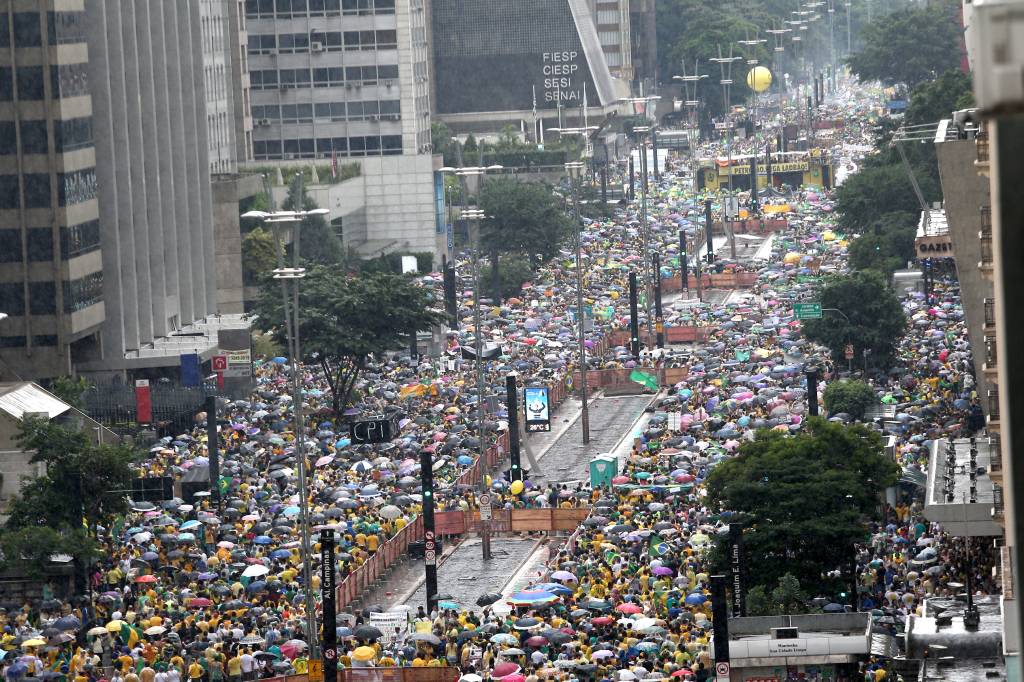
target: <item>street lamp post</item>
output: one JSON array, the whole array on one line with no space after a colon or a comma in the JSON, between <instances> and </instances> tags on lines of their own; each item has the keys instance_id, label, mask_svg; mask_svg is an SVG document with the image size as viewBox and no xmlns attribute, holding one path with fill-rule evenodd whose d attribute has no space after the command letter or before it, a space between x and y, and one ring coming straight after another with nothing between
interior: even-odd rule
<instances>
[{"instance_id":1,"label":"street lamp post","mask_svg":"<svg viewBox=\"0 0 1024 682\"><path fill-rule=\"evenodd\" d=\"M478 442L478 460L480 475L480 495L487 493L486 476L486 461L487 441L485 428L484 377L482 327L480 304L481 291L480 274L480 247L479 242L480 220L487 217L482 209L462 209L461 216L465 219L470 220L472 225L471 233L474 292L474 345L476 369L477 400L476 427ZM440 168L441 172L454 174L463 178L483 175L490 171L502 170L503 166L494 165L486 167L478 166L453 168L449 167ZM491 524L489 520L481 519L481 546L483 559L487 560L491 559L490 532Z\"/></svg>"},{"instance_id":2,"label":"street lamp post","mask_svg":"<svg viewBox=\"0 0 1024 682\"><path fill-rule=\"evenodd\" d=\"M582 404L581 420L582 432L582 442L587 445L590 441L590 432L588 398L588 387L585 339L585 316L583 302L582 226L580 220L579 208L578 187L579 178L584 166L583 162L576 161L564 164L571 178L574 212L574 217L576 272L577 306L578 340L580 379L580 389Z\"/></svg>"},{"instance_id":3,"label":"street lamp post","mask_svg":"<svg viewBox=\"0 0 1024 682\"><path fill-rule=\"evenodd\" d=\"M650 251L650 228L648 216L648 186L647 153L646 141L643 136L652 130L653 126L637 126L632 129L641 136L640 154L641 172L641 226L642 256L644 276L644 294L645 298L644 307L646 319L647 337L647 347L651 349L654 345L654 333L652 309L653 295L653 277L651 272Z\"/></svg>"},{"instance_id":4,"label":"street lamp post","mask_svg":"<svg viewBox=\"0 0 1024 682\"><path fill-rule=\"evenodd\" d=\"M306 623L306 634L310 660L320 661L314 595L312 585L312 559L311 555L309 503L304 430L303 405L300 372L301 358L299 304L299 284L306 274L306 269L300 266L300 232L298 224L304 217L329 214L329 209L319 208L306 211L280 211L271 213L251 211L241 215L247 218L258 218L272 224L275 238L278 267L273 270L273 278L281 282L282 300L291 356L293 413L295 422L295 455L298 478L300 518L300 538L303 568L303 583ZM292 224L292 267L286 267L281 231L284 223ZM291 303L289 307L288 281L292 282Z\"/></svg>"}]
</instances>

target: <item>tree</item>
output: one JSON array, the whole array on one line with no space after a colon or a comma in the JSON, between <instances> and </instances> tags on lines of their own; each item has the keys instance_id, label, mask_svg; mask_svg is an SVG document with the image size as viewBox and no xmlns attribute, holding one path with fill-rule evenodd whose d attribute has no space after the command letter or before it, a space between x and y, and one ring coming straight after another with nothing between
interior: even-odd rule
<instances>
[{"instance_id":1,"label":"tree","mask_svg":"<svg viewBox=\"0 0 1024 682\"><path fill-rule=\"evenodd\" d=\"M912 89L944 72L958 68L960 60L960 43L959 4L948 0L939 0L924 8L915 8L891 13L868 24L863 30L863 46L847 60L851 69L861 82L880 81L888 85L903 84Z\"/></svg>"},{"instance_id":2,"label":"tree","mask_svg":"<svg viewBox=\"0 0 1024 682\"><path fill-rule=\"evenodd\" d=\"M898 342L905 330L906 321L900 302L879 273L869 270L864 270L828 279L821 289L818 298L823 308L837 309L840 313L827 312L821 319L805 321L803 327L805 336L828 347L835 361L843 358L846 344L853 344L855 357L861 357L867 348L877 366L888 367Z\"/></svg>"},{"instance_id":3,"label":"tree","mask_svg":"<svg viewBox=\"0 0 1024 682\"><path fill-rule=\"evenodd\" d=\"M888 277L896 270L905 267L906 263L915 259L916 216L910 213L886 213L876 222L874 227L851 242L848 249L850 266L856 270L873 269Z\"/></svg>"},{"instance_id":4,"label":"tree","mask_svg":"<svg viewBox=\"0 0 1024 682\"><path fill-rule=\"evenodd\" d=\"M130 465L136 455L127 445L94 444L88 434L48 420L28 419L23 421L17 440L20 447L35 452L30 462L45 465L45 473L26 482L18 496L11 501L7 523L9 529L43 526L58 529L82 528L83 521L89 525L106 524L116 516L127 512L126 494L133 476Z\"/></svg>"},{"instance_id":5,"label":"tree","mask_svg":"<svg viewBox=\"0 0 1024 682\"><path fill-rule=\"evenodd\" d=\"M747 592L747 615L752 616L766 616L799 614L807 612L807 596L802 590L798 579L789 572L779 578L777 585L769 592L766 585L758 585Z\"/></svg>"},{"instance_id":6,"label":"tree","mask_svg":"<svg viewBox=\"0 0 1024 682\"><path fill-rule=\"evenodd\" d=\"M717 465L707 479L708 502L714 509L731 511L744 526L743 538L745 555L758 558L747 563L748 587L776 585L787 572L811 593L830 592L835 585L826 573L849 566L854 546L866 533L866 521L877 517L877 492L896 483L897 466L883 455L881 436L861 425L847 426L809 417L802 432L791 436L768 430L758 431L753 441L742 445L738 456ZM799 592L786 588L779 595L796 602Z\"/></svg>"},{"instance_id":7,"label":"tree","mask_svg":"<svg viewBox=\"0 0 1024 682\"><path fill-rule=\"evenodd\" d=\"M971 78L958 69L943 72L936 79L922 83L911 92L910 101L905 114L906 125L917 125L935 123L945 118L949 118L952 112L973 106L973 98Z\"/></svg>"},{"instance_id":8,"label":"tree","mask_svg":"<svg viewBox=\"0 0 1024 682\"><path fill-rule=\"evenodd\" d=\"M299 244L301 257L313 263L337 265L343 263L345 256L344 246L333 228L323 216L319 215L306 216L298 225L301 235ZM290 186L288 195L282 206L282 210L303 210L307 211L319 208L316 202L310 197L301 181L301 176L298 173Z\"/></svg>"},{"instance_id":9,"label":"tree","mask_svg":"<svg viewBox=\"0 0 1024 682\"><path fill-rule=\"evenodd\" d=\"M842 380L829 383L824 393L824 404L830 414L846 413L856 420L863 420L867 409L879 401L873 388L865 382L852 380Z\"/></svg>"},{"instance_id":10,"label":"tree","mask_svg":"<svg viewBox=\"0 0 1024 682\"><path fill-rule=\"evenodd\" d=\"M897 212L902 213L919 214L921 209L905 170L899 161L890 164L878 166L866 164L859 172L849 177L836 191L835 209L839 213L840 225L844 230L862 233L872 228L874 223L886 214ZM938 200L942 195L937 180L937 168L933 177L929 172L920 172L917 166L915 173L926 199L930 201Z\"/></svg>"},{"instance_id":11,"label":"tree","mask_svg":"<svg viewBox=\"0 0 1024 682\"><path fill-rule=\"evenodd\" d=\"M242 239L241 245L242 253L243 283L248 286L257 285L263 278L268 277L277 266L277 249L273 235L262 227L257 227L246 234Z\"/></svg>"},{"instance_id":12,"label":"tree","mask_svg":"<svg viewBox=\"0 0 1024 682\"><path fill-rule=\"evenodd\" d=\"M301 347L304 357L314 359L322 368L332 393L333 409L339 415L348 402L360 373L368 363L370 356L403 347L410 334L444 322L445 316L435 309L432 293L409 276L385 272L363 273L354 277L333 266L313 266L302 281L299 298ZM258 322L280 342L287 343L279 284L272 280L264 283L257 306Z\"/></svg>"},{"instance_id":13,"label":"tree","mask_svg":"<svg viewBox=\"0 0 1024 682\"><path fill-rule=\"evenodd\" d=\"M499 279L501 283L501 294L503 298L515 296L522 294L522 284L532 278L534 273L527 259L519 255L508 255L500 258L499 273Z\"/></svg>"},{"instance_id":14,"label":"tree","mask_svg":"<svg viewBox=\"0 0 1024 682\"><path fill-rule=\"evenodd\" d=\"M527 256L533 268L556 255L563 240L571 233L572 225L571 219L561 210L550 188L542 184L530 182L522 182L512 178L497 178L486 181L482 186L479 199L480 207L488 217L482 221L480 239L482 248L493 256L499 253L520 253Z\"/></svg>"},{"instance_id":15,"label":"tree","mask_svg":"<svg viewBox=\"0 0 1024 682\"><path fill-rule=\"evenodd\" d=\"M80 565L89 565L101 555L99 545L83 527L58 529L42 526L33 526L4 531L0 536L0 571L15 567L24 572L33 572L40 573L53 566L52 556L56 554L65 554L71 556ZM76 572L76 577L80 579L85 577Z\"/></svg>"},{"instance_id":16,"label":"tree","mask_svg":"<svg viewBox=\"0 0 1024 682\"><path fill-rule=\"evenodd\" d=\"M83 377L60 376L53 379L49 388L50 392L68 404L78 409L82 409L82 396L89 388L89 382Z\"/></svg>"}]
</instances>

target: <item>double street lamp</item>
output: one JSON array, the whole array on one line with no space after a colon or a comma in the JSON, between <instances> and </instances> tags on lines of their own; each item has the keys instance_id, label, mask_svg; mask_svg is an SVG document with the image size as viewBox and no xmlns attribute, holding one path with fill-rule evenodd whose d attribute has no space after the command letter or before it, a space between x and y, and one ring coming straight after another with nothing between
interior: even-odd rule
<instances>
[{"instance_id":1,"label":"double street lamp","mask_svg":"<svg viewBox=\"0 0 1024 682\"><path fill-rule=\"evenodd\" d=\"M583 304L582 228L579 210L579 184L585 164L579 161L575 161L564 164L571 181L574 211L575 253L576 273L577 303L578 344L580 375L580 389L582 404L581 420L583 444L588 444L590 440L590 425L589 421L587 365L585 339L585 314Z\"/></svg>"},{"instance_id":2,"label":"double street lamp","mask_svg":"<svg viewBox=\"0 0 1024 682\"><path fill-rule=\"evenodd\" d=\"M471 221L472 226L471 235L474 291L473 296L474 336L474 346L476 370L477 403L476 424L480 478L480 495L488 493L485 474L487 443L484 414L485 409L482 323L480 305L481 292L480 271L480 246L479 241L480 221L488 217L482 209L475 208L461 210L461 218ZM480 176L492 171L499 171L504 168L500 164L489 166L443 167L439 171L462 177ZM481 519L481 538L482 556L486 560L491 558L490 535L490 520ZM517 415L509 415L510 420Z\"/></svg>"},{"instance_id":3,"label":"double street lamp","mask_svg":"<svg viewBox=\"0 0 1024 682\"><path fill-rule=\"evenodd\" d=\"M294 454L297 468L300 516L300 537L303 567L303 586L306 616L306 634L310 660L320 660L314 596L312 585L311 537L304 430L303 404L300 373L301 356L299 326L299 283L306 275L306 270L300 264L300 232L298 224L306 217L327 215L330 211L324 207L305 211L252 211L242 214L243 218L259 219L272 225L275 241L278 267L272 271L273 278L280 281L289 352L292 368L292 395L295 426L295 447ZM291 267L286 267L282 232L285 225L291 226L293 263ZM290 306L288 286L289 281L292 285ZM326 627L335 627L333 622Z\"/></svg>"}]
</instances>

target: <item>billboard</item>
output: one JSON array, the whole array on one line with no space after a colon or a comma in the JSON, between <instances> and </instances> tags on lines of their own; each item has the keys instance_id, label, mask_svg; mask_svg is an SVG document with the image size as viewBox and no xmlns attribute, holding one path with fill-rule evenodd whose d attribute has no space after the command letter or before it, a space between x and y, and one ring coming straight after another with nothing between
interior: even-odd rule
<instances>
[{"instance_id":1,"label":"billboard","mask_svg":"<svg viewBox=\"0 0 1024 682\"><path fill-rule=\"evenodd\" d=\"M525 387L524 392L524 401L526 413L526 432L547 432L551 431L549 391L548 387Z\"/></svg>"},{"instance_id":2,"label":"billboard","mask_svg":"<svg viewBox=\"0 0 1024 682\"><path fill-rule=\"evenodd\" d=\"M431 5L433 33L434 75L438 113L445 114L519 110L568 108L577 110L583 103L585 89L589 106L600 104L591 72L568 0L434 0Z\"/></svg>"}]
</instances>

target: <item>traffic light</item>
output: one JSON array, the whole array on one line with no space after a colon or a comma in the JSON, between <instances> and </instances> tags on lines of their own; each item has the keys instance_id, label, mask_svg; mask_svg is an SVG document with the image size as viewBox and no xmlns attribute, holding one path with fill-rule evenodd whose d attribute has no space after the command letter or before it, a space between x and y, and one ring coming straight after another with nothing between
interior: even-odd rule
<instances>
[{"instance_id":1,"label":"traffic light","mask_svg":"<svg viewBox=\"0 0 1024 682\"><path fill-rule=\"evenodd\" d=\"M433 490L434 486L432 454L426 450L420 451L420 459L421 469L420 473L422 492L425 502L428 498L432 498Z\"/></svg>"}]
</instances>

